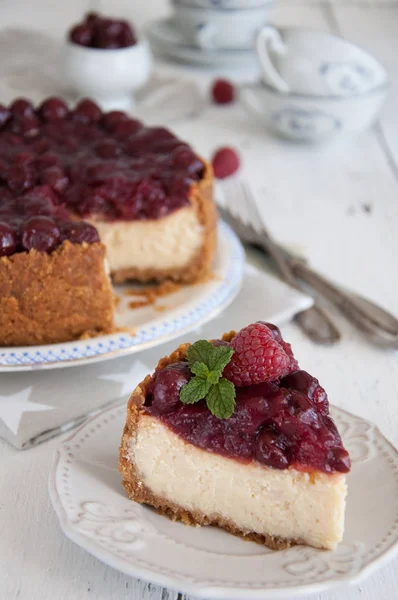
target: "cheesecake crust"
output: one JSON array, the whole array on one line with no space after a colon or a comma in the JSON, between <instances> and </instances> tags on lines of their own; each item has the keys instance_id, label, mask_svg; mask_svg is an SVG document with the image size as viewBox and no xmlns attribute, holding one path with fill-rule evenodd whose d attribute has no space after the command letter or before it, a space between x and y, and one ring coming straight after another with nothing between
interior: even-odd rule
<instances>
[{"instance_id":1,"label":"cheesecake crust","mask_svg":"<svg viewBox=\"0 0 398 600\"><path fill-rule=\"evenodd\" d=\"M110 281L105 269L105 246L100 243L86 244L74 244L66 241L50 254L32 250L27 253L18 253L11 256L0 258L0 345L7 346L46 344L69 341L84 336L88 331L92 335L111 333L114 329L113 315L114 309L113 293Z\"/></svg>"},{"instance_id":2,"label":"cheesecake crust","mask_svg":"<svg viewBox=\"0 0 398 600\"><path fill-rule=\"evenodd\" d=\"M185 525L200 526L210 525L219 527L238 537L264 545L274 550L281 550L299 544L304 544L304 540L296 539L285 539L269 535L263 535L253 532L240 530L235 524L221 516L217 516L210 518L197 511L189 511L166 499L152 493L150 489L145 486L135 465L128 459L131 440L135 439L139 418L145 413L143 408L148 390L154 376L148 375L136 388L128 401L126 422L119 451L119 469L123 479L123 484L130 499L136 502L148 505L156 509L156 511L174 521L182 521ZM183 344L169 356L162 358L159 362L155 372L162 369L168 365L185 359L186 352L190 344ZM234 336L236 332L224 333L223 340L230 341Z\"/></svg>"},{"instance_id":3,"label":"cheesecake crust","mask_svg":"<svg viewBox=\"0 0 398 600\"><path fill-rule=\"evenodd\" d=\"M201 248L191 261L182 267L174 269L140 269L135 267L111 271L112 278L115 283L122 283L129 280L134 280L144 283L151 281L161 282L165 280L170 280L183 283L193 283L203 280L209 274L215 254L217 239L217 210L213 198L213 174L211 165L204 161L205 167L204 175L200 181L192 185L190 192L190 203L197 215L203 231L203 242ZM183 240L184 233L182 230L181 236Z\"/></svg>"}]
</instances>

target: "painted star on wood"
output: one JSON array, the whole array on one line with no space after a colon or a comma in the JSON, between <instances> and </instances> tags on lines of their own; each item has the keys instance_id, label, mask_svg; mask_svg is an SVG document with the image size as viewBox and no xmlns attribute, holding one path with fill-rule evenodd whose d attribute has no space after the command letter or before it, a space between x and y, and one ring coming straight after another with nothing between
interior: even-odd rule
<instances>
[{"instance_id":1,"label":"painted star on wood","mask_svg":"<svg viewBox=\"0 0 398 600\"><path fill-rule=\"evenodd\" d=\"M105 375L100 376L99 378L104 380L117 382L123 384L122 388L120 392L120 396L131 394L134 388L149 372L149 368L145 364L140 361L136 361L131 368L127 373L117 373Z\"/></svg>"},{"instance_id":2,"label":"painted star on wood","mask_svg":"<svg viewBox=\"0 0 398 600\"><path fill-rule=\"evenodd\" d=\"M27 412L37 412L53 410L56 408L51 406L37 403L32 403L28 401L32 388L28 387L21 391L8 396L0 396L0 419L11 432L15 435L17 435L23 414Z\"/></svg>"}]
</instances>

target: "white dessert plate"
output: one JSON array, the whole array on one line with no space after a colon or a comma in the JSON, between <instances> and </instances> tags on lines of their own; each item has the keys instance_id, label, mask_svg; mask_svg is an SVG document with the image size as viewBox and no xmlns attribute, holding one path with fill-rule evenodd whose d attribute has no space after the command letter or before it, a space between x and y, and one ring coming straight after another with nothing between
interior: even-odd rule
<instances>
[{"instance_id":1,"label":"white dessert plate","mask_svg":"<svg viewBox=\"0 0 398 600\"><path fill-rule=\"evenodd\" d=\"M134 336L127 332L100 336L84 340L55 344L24 347L0 347L0 373L9 371L59 368L87 364L141 351L173 339L186 333L213 318L231 303L239 291L243 276L245 260L244 251L235 233L222 221L219 225L219 238L212 278L207 282L183 287L174 293L159 299L156 305L133 309L129 308L129 302L141 299L125 295L127 286L114 286L120 301L116 309L116 326L134 332Z\"/></svg>"},{"instance_id":2,"label":"white dessert plate","mask_svg":"<svg viewBox=\"0 0 398 600\"><path fill-rule=\"evenodd\" d=\"M62 529L69 538L106 564L128 575L202 598L259 600L287 598L296 599L303 593L320 593L339 585L357 583L392 555L398 544L398 453L373 424L340 409L332 408L332 414L351 455L353 466L348 478L348 498L344 539L335 552L299 546L276 553L252 542L246 542L215 528L194 528L175 523L148 508L130 501L125 494L117 468L118 448L125 420L126 409L124 404L103 411L80 428L62 444L56 453L49 480L50 495Z\"/></svg>"},{"instance_id":3,"label":"white dessert plate","mask_svg":"<svg viewBox=\"0 0 398 600\"><path fill-rule=\"evenodd\" d=\"M149 25L146 32L149 40L154 49L162 56L167 56L181 62L210 67L223 67L241 68L248 65L258 67L258 61L255 50L241 49L215 49L207 50L188 44L181 35L173 18L165 18L154 22Z\"/></svg>"}]
</instances>

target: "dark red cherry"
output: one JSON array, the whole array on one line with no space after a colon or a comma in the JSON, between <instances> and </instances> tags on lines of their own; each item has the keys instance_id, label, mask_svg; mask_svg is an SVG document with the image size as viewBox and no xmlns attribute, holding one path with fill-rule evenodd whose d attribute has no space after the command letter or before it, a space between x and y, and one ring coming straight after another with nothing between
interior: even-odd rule
<instances>
[{"instance_id":1,"label":"dark red cherry","mask_svg":"<svg viewBox=\"0 0 398 600\"><path fill-rule=\"evenodd\" d=\"M103 114L102 122L105 128L113 132L115 126L121 122L130 120L127 114L121 111L111 111Z\"/></svg>"},{"instance_id":2,"label":"dark red cherry","mask_svg":"<svg viewBox=\"0 0 398 600\"><path fill-rule=\"evenodd\" d=\"M19 98L14 100L10 107L12 114L16 117L21 120L29 120L35 118L35 112L32 104L27 100L23 98Z\"/></svg>"},{"instance_id":3,"label":"dark red cherry","mask_svg":"<svg viewBox=\"0 0 398 600\"><path fill-rule=\"evenodd\" d=\"M40 123L38 118L34 115L33 117L29 118L25 118L21 119L17 118L14 119L11 125L11 131L16 134L21 135L28 140L35 138L40 134Z\"/></svg>"},{"instance_id":4,"label":"dark red cherry","mask_svg":"<svg viewBox=\"0 0 398 600\"><path fill-rule=\"evenodd\" d=\"M98 156L105 159L115 158L121 153L121 149L120 145L115 140L111 139L105 139L97 145L95 149Z\"/></svg>"},{"instance_id":5,"label":"dark red cherry","mask_svg":"<svg viewBox=\"0 0 398 600\"><path fill-rule=\"evenodd\" d=\"M53 97L45 100L41 105L39 109L39 113L42 119L46 121L56 121L61 119L65 119L68 115L69 109L65 102L59 98Z\"/></svg>"},{"instance_id":6,"label":"dark red cherry","mask_svg":"<svg viewBox=\"0 0 398 600\"><path fill-rule=\"evenodd\" d=\"M74 26L72 29L69 36L71 41L79 45L85 46L87 47L91 46L93 38L93 30L91 26L87 24L83 24Z\"/></svg>"},{"instance_id":7,"label":"dark red cherry","mask_svg":"<svg viewBox=\"0 0 398 600\"><path fill-rule=\"evenodd\" d=\"M0 222L0 256L8 256L12 254L16 251L16 245L17 245L15 232L10 226L3 222Z\"/></svg>"},{"instance_id":8,"label":"dark red cherry","mask_svg":"<svg viewBox=\"0 0 398 600\"><path fill-rule=\"evenodd\" d=\"M329 404L327 394L320 384L318 380L305 371L297 371L281 379L280 385L281 387L300 392L312 400L315 405L322 414L327 415L329 411Z\"/></svg>"},{"instance_id":9,"label":"dark red cherry","mask_svg":"<svg viewBox=\"0 0 398 600\"><path fill-rule=\"evenodd\" d=\"M36 187L28 192L23 196L19 197L18 201L23 208L23 213L30 216L39 215L48 215L53 213L58 203L58 198L51 187L47 185L36 186Z\"/></svg>"},{"instance_id":10,"label":"dark red cherry","mask_svg":"<svg viewBox=\"0 0 398 600\"><path fill-rule=\"evenodd\" d=\"M43 154L37 159L37 165L40 170L43 170L49 167L54 166L59 164L60 160L58 156L52 152L47 152Z\"/></svg>"},{"instance_id":11,"label":"dark red cherry","mask_svg":"<svg viewBox=\"0 0 398 600\"><path fill-rule=\"evenodd\" d=\"M195 155L189 147L185 146L180 146L175 149L172 153L174 167L183 169L188 167L195 158Z\"/></svg>"},{"instance_id":12,"label":"dark red cherry","mask_svg":"<svg viewBox=\"0 0 398 600\"><path fill-rule=\"evenodd\" d=\"M71 221L63 224L62 229L63 238L67 239L73 243L95 243L100 241L98 233L94 226L80 221L75 222Z\"/></svg>"},{"instance_id":13,"label":"dark red cherry","mask_svg":"<svg viewBox=\"0 0 398 600\"><path fill-rule=\"evenodd\" d=\"M22 229L21 235L22 245L25 250L35 249L42 252L50 252L58 246L61 240L61 234L59 229L51 218L43 216L30 218Z\"/></svg>"},{"instance_id":14,"label":"dark red cherry","mask_svg":"<svg viewBox=\"0 0 398 600\"><path fill-rule=\"evenodd\" d=\"M255 458L261 463L277 469L285 469L290 465L285 451L277 434L266 428L258 433L255 448Z\"/></svg>"},{"instance_id":15,"label":"dark red cherry","mask_svg":"<svg viewBox=\"0 0 398 600\"><path fill-rule=\"evenodd\" d=\"M51 144L49 140L45 138L38 138L32 142L31 147L30 145L31 150L35 152L35 154L40 155L44 153L50 148Z\"/></svg>"},{"instance_id":16,"label":"dark red cherry","mask_svg":"<svg viewBox=\"0 0 398 600\"><path fill-rule=\"evenodd\" d=\"M7 181L10 188L14 193L21 193L33 187L36 181L37 175L36 170L29 164L15 164L17 165L12 165L8 171Z\"/></svg>"},{"instance_id":17,"label":"dark red cherry","mask_svg":"<svg viewBox=\"0 0 398 600\"><path fill-rule=\"evenodd\" d=\"M132 135L136 133L141 129L142 125L140 121L132 119L127 120L119 122L113 126L113 132L115 136L119 139L125 139Z\"/></svg>"},{"instance_id":18,"label":"dark red cherry","mask_svg":"<svg viewBox=\"0 0 398 600\"><path fill-rule=\"evenodd\" d=\"M8 171L8 165L5 160L0 159L0 179L4 181L8 180L7 179ZM3 188L1 191L3 192ZM0 206L1 208L1 203Z\"/></svg>"},{"instance_id":19,"label":"dark red cherry","mask_svg":"<svg viewBox=\"0 0 398 600\"><path fill-rule=\"evenodd\" d=\"M19 152L15 154L14 154L12 158L12 162L15 164L21 164L19 165L31 163L35 161L35 155L29 152Z\"/></svg>"},{"instance_id":20,"label":"dark red cherry","mask_svg":"<svg viewBox=\"0 0 398 600\"><path fill-rule=\"evenodd\" d=\"M271 331L274 339L280 343L281 343L282 339L281 333L279 328L275 325L267 322L261 321L257 321L267 326Z\"/></svg>"},{"instance_id":21,"label":"dark red cherry","mask_svg":"<svg viewBox=\"0 0 398 600\"><path fill-rule=\"evenodd\" d=\"M58 166L50 166L42 171L40 175L41 183L50 185L56 192L62 194L65 190L69 184L69 180L64 171Z\"/></svg>"},{"instance_id":22,"label":"dark red cherry","mask_svg":"<svg viewBox=\"0 0 398 600\"><path fill-rule=\"evenodd\" d=\"M73 116L74 120L83 122L84 123L96 123L101 119L102 115L102 111L96 103L91 100L87 99L82 99L76 106L73 112Z\"/></svg>"},{"instance_id":23,"label":"dark red cherry","mask_svg":"<svg viewBox=\"0 0 398 600\"><path fill-rule=\"evenodd\" d=\"M179 395L182 387L190 380L191 376L187 363L177 362L166 367L157 374L153 383L152 390L152 406L159 414L165 414L174 411L180 403Z\"/></svg>"}]
</instances>

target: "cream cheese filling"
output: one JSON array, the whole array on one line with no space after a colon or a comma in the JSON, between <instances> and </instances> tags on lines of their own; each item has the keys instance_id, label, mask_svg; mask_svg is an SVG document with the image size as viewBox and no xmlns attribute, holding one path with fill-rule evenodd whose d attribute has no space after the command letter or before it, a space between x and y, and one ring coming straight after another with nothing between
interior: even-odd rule
<instances>
[{"instance_id":1,"label":"cream cheese filling","mask_svg":"<svg viewBox=\"0 0 398 600\"><path fill-rule=\"evenodd\" d=\"M143 415L139 421L135 438L131 440L128 459L135 464L142 482L155 494L189 511L198 512L211 518L219 516L229 521L242 531L276 536L286 539L297 539L319 548L334 549L343 536L346 489L345 476L341 474L328 475L320 472L310 474L292 469L282 470L267 468L255 463L245 464L201 449L187 443L158 420L148 415Z\"/></svg>"},{"instance_id":2,"label":"cream cheese filling","mask_svg":"<svg viewBox=\"0 0 398 600\"><path fill-rule=\"evenodd\" d=\"M118 221L110 222L90 221L98 230L101 240L105 244L107 251L107 258L112 272L123 269L133 268L142 269L155 269L164 270L181 268L189 264L199 251L203 243L203 228L199 221L197 213L191 205L179 209L167 216L156 220L139 221Z\"/></svg>"}]
</instances>

